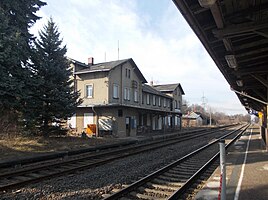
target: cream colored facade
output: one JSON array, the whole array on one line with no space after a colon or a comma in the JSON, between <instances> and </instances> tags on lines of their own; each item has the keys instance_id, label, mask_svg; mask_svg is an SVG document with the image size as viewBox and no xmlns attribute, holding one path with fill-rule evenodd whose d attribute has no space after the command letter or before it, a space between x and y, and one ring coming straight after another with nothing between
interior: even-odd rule
<instances>
[{"instance_id":1,"label":"cream colored facade","mask_svg":"<svg viewBox=\"0 0 268 200\"><path fill-rule=\"evenodd\" d=\"M173 96L167 95L155 89L151 86L145 84L146 80L132 59L123 60L87 65L71 59L74 71L75 89L80 91L80 96L84 101L77 109L76 114L73 118L73 123L72 128L79 133L86 130L88 124L95 124L97 128L96 135L111 134L117 137L135 136L141 132L168 130L172 123L171 115L175 116L176 111L173 105ZM181 101L179 95L175 98Z\"/></svg>"}]
</instances>

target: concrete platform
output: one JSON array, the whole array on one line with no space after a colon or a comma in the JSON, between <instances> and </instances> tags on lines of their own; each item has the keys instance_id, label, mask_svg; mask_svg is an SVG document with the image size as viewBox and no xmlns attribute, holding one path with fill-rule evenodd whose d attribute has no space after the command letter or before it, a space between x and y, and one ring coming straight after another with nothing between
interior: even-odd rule
<instances>
[{"instance_id":1,"label":"concrete platform","mask_svg":"<svg viewBox=\"0 0 268 200\"><path fill-rule=\"evenodd\" d=\"M229 200L233 199L236 200L268 200L268 152L262 139L260 135L260 130L258 126L251 126L237 142L228 150L226 158L226 174L227 180L226 199ZM214 200L218 199L219 192L220 178L220 168L218 167L214 174L210 178L203 189L196 195L195 200Z\"/></svg>"}]
</instances>

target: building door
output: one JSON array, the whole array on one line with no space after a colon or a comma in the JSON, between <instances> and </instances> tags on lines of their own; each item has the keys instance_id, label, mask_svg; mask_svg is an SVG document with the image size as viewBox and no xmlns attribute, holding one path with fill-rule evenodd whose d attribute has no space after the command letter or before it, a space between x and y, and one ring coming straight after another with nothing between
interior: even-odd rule
<instances>
[{"instance_id":1,"label":"building door","mask_svg":"<svg viewBox=\"0 0 268 200\"><path fill-rule=\"evenodd\" d=\"M92 124L93 124L93 120L94 122L93 117L93 113L84 113L84 128L87 128L87 125Z\"/></svg>"},{"instance_id":2,"label":"building door","mask_svg":"<svg viewBox=\"0 0 268 200\"><path fill-rule=\"evenodd\" d=\"M126 136L130 136L131 126L131 118L130 117L126 117L126 124L125 122L126 126Z\"/></svg>"}]
</instances>

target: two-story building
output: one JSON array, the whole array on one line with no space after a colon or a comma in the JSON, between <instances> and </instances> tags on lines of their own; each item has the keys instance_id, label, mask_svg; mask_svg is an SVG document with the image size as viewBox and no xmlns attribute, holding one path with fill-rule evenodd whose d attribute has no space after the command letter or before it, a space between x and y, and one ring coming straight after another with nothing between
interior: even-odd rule
<instances>
[{"instance_id":1,"label":"two-story building","mask_svg":"<svg viewBox=\"0 0 268 200\"><path fill-rule=\"evenodd\" d=\"M174 110L175 114L172 116L171 121L171 126L176 128L180 128L182 127L182 123L181 119L182 113L181 111L182 107L182 95L186 95L185 94L179 82L174 84L167 84L157 85L153 85L154 88L160 91L160 92L169 96L172 97L172 105L170 106L173 106L172 110Z\"/></svg>"},{"instance_id":2,"label":"two-story building","mask_svg":"<svg viewBox=\"0 0 268 200\"><path fill-rule=\"evenodd\" d=\"M112 134L117 137L136 136L137 133L146 131L169 130L172 126L172 117L178 114L173 105L174 97L158 90L151 86L145 84L146 80L133 60L133 58L102 63L94 64L94 59L90 57L88 64L86 64L70 59L72 68L74 69L74 82L75 90L80 91L80 95L84 102L77 108L76 113L69 121L71 127L75 129L79 133L85 130L89 124L95 124L97 135L108 133Z\"/></svg>"}]
</instances>

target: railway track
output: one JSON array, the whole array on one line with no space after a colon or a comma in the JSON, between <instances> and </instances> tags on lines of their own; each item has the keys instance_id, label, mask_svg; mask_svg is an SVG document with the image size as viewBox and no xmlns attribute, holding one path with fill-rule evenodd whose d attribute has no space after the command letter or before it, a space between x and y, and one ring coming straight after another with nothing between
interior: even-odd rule
<instances>
[{"instance_id":1,"label":"railway track","mask_svg":"<svg viewBox=\"0 0 268 200\"><path fill-rule=\"evenodd\" d=\"M67 160L54 163L47 163L36 166L28 167L21 169L16 170L14 169L9 172L5 172L0 174L0 191L5 191L11 189L15 187L19 187L29 183L42 181L42 180L69 173L88 168L93 167L107 163L117 159L147 151L159 148L177 143L186 140L194 138L203 136L214 133L220 130L215 130L208 132L191 134L182 136L177 138L172 138L168 140L164 141L157 141L153 143L136 145L129 147L124 147L106 152L97 152L92 155L85 154L74 157Z\"/></svg>"},{"instance_id":2,"label":"railway track","mask_svg":"<svg viewBox=\"0 0 268 200\"><path fill-rule=\"evenodd\" d=\"M219 156L219 150L218 143L220 139L227 139L231 141L226 145L227 149L248 127L248 125L241 129L233 131L218 139L213 142L202 147L172 163L141 179L127 187L115 193L110 196L105 198L105 200L115 200L119 199L126 200L138 199L151 200L155 199L160 200L169 200L186 199L185 192L187 195L187 190L194 187L194 188L202 182L202 176L211 165L216 161Z\"/></svg>"}]
</instances>

